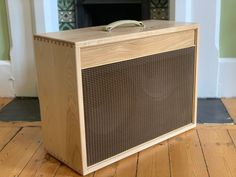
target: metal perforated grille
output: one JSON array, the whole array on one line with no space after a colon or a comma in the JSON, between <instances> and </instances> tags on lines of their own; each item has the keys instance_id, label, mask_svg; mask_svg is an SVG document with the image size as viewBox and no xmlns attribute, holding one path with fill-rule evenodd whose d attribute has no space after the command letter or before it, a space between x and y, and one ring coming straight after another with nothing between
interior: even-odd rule
<instances>
[{"instance_id":1,"label":"metal perforated grille","mask_svg":"<svg viewBox=\"0 0 236 177\"><path fill-rule=\"evenodd\" d=\"M153 139L168 132L188 124L192 122L194 71L194 47L153 55L126 61L82 70L83 89L85 116L86 140L87 154L87 162L89 166L136 146Z\"/></svg>"}]
</instances>

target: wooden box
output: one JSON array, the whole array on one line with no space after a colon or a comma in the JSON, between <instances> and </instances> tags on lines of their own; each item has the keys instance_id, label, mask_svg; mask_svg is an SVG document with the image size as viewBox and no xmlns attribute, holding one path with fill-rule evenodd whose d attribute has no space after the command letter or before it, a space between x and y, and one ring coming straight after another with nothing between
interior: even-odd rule
<instances>
[{"instance_id":1,"label":"wooden box","mask_svg":"<svg viewBox=\"0 0 236 177\"><path fill-rule=\"evenodd\" d=\"M174 136L195 127L196 123L197 54L198 42L198 25L165 21L144 21L145 27L124 26L114 29L110 32L104 31L102 26L44 34L34 36L38 81L38 87L42 121L42 127L43 139L46 150L51 154L78 172L85 175Z\"/></svg>"}]
</instances>

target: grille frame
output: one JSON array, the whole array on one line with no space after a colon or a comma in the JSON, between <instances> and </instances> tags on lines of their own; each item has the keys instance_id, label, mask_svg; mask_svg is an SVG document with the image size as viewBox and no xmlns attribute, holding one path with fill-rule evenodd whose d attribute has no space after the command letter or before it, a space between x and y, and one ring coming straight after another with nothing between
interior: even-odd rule
<instances>
[{"instance_id":1,"label":"grille frame","mask_svg":"<svg viewBox=\"0 0 236 177\"><path fill-rule=\"evenodd\" d=\"M193 122L193 113L194 91L195 57L195 47L188 48L142 57L126 61L114 63L106 65L85 69L82 70L83 89L84 101L84 110L86 138L87 162L88 166L91 166L130 149L152 140L169 132L182 127ZM164 117L168 115L162 115L162 121L151 120L150 124L147 123L146 128L158 122L166 128L159 127L162 131L157 131L146 139L145 138L129 145L125 145L124 141L129 141L138 136L143 136L137 131L131 131L136 128L144 130L144 128L137 123L133 126L129 125L124 131L120 131L121 139L115 133L111 133L112 129L118 129L116 126L120 128L127 125L127 114L123 124L124 125L117 125L117 121L112 118L112 116L117 117L114 119L120 119L119 115L113 114L114 115L109 115L100 122L91 123L92 119L102 119L102 114L110 109L118 113L122 111L128 112L125 107L131 107L136 104L136 103L126 99L122 100L116 105L120 111L113 107L109 107L109 103L105 104L105 109L101 111L96 110L108 99L112 105L114 101L119 101L119 97L124 96L118 92L129 92L128 96L132 91L122 87L118 88L120 84L123 86L128 85L133 80L137 80L146 74L147 80L150 71L157 75L162 74L164 78L158 78L160 80L152 82L158 82L162 79L161 84L166 86L161 87L161 94L154 95L159 101L159 106L161 107L160 102L165 103L165 99L182 101L178 96L182 93L176 93L173 96L172 92L176 92L176 88L171 87L172 91L168 88L168 80L172 80L179 79L177 87L180 87L190 85L187 91L185 88L182 94L188 92L188 102L191 105L182 102L182 108L177 108L181 113L183 110L183 106L188 107L188 111L187 120L181 122L175 119L173 123L169 129ZM182 70L188 70L184 72L191 72L189 77L182 71L178 77L177 69ZM180 81L180 77L185 77L189 80L187 84ZM95 96L96 98L96 93L101 96L100 101L92 101ZM146 95L142 95L142 99L151 95L154 88L150 88L153 90ZM114 146L116 150L108 149L109 143ZM106 86L103 88L90 88L92 87L96 87L101 84ZM172 113L172 111L167 112L167 111L160 110L161 114ZM136 68L135 74L132 73L132 68L134 64ZM111 136L109 140L103 138L103 136ZM143 64L145 69L139 73L138 69L142 69ZM108 92L117 89L112 95ZM169 106L174 106L178 107L177 102ZM93 107L95 111L88 110L89 107ZM98 127L98 133L92 131ZM121 80L127 77L128 73L128 81ZM127 139L129 133L134 134ZM111 122L104 126L106 121L110 121ZM156 66L154 62L161 63ZM119 150L116 149L117 146L121 146ZM170 69L173 73L167 73ZM172 95L166 95L168 91ZM177 98L165 98L168 97L172 97L174 96ZM122 78L116 77L120 74ZM134 122L136 122L135 118L132 117ZM143 85L147 84L151 87L149 82ZM136 89L132 84L133 88L134 91ZM141 119L142 125L145 124ZM104 149L108 150L105 154ZM172 68L164 68L168 66ZM158 72L154 70L158 68ZM139 104L138 107L143 108ZM91 116L90 112L94 112ZM91 120L87 120L89 116ZM97 137L96 141L93 137ZM167 108L167 105L162 106ZM102 79L107 78L111 80ZM134 100L140 102L141 100ZM122 107L123 102L125 105ZM116 69L120 67L122 69ZM126 105L123 101L126 101ZM142 114L142 111L138 113ZM88 86L90 83L91 87Z\"/></svg>"}]
</instances>

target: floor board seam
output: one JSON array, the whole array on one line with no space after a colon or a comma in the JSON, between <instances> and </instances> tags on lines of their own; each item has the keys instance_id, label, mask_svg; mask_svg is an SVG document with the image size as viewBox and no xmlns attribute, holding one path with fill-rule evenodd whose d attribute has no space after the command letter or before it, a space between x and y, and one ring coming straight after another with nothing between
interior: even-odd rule
<instances>
[{"instance_id":1,"label":"floor board seam","mask_svg":"<svg viewBox=\"0 0 236 177\"><path fill-rule=\"evenodd\" d=\"M55 177L56 176L59 169L62 165L62 163L61 162L57 160L59 163L59 164L52 177Z\"/></svg>"},{"instance_id":2,"label":"floor board seam","mask_svg":"<svg viewBox=\"0 0 236 177\"><path fill-rule=\"evenodd\" d=\"M209 177L210 177L210 173L208 167L208 166L205 155L203 150L202 143L200 139L199 133L197 129L196 130L196 134L197 132L198 139L200 146L203 157L206 168L208 176Z\"/></svg>"},{"instance_id":3,"label":"floor board seam","mask_svg":"<svg viewBox=\"0 0 236 177\"><path fill-rule=\"evenodd\" d=\"M51 177L56 177L56 176L58 172L59 168L63 166L63 164L59 161L60 164L56 170L55 174Z\"/></svg>"},{"instance_id":4,"label":"floor board seam","mask_svg":"<svg viewBox=\"0 0 236 177\"><path fill-rule=\"evenodd\" d=\"M19 176L20 176L22 172L23 172L26 167L30 162L39 149L42 144L42 142L41 142L38 147L32 155L28 161L22 169L18 175ZM35 169L35 173L36 173L38 169Z\"/></svg>"},{"instance_id":5,"label":"floor board seam","mask_svg":"<svg viewBox=\"0 0 236 177\"><path fill-rule=\"evenodd\" d=\"M0 152L13 140L16 136L23 128L21 127L20 126L19 130L16 131L16 132L9 140L0 150Z\"/></svg>"},{"instance_id":6,"label":"floor board seam","mask_svg":"<svg viewBox=\"0 0 236 177\"><path fill-rule=\"evenodd\" d=\"M167 145L168 150L168 154L169 166L169 171L170 177L172 177L172 169L171 162L170 149L169 145L170 146L169 144L169 140L167 140L167 143L168 147Z\"/></svg>"},{"instance_id":7,"label":"floor board seam","mask_svg":"<svg viewBox=\"0 0 236 177\"><path fill-rule=\"evenodd\" d=\"M139 157L139 153L141 152L138 152L137 155L136 167L135 176L136 177L138 176L138 171Z\"/></svg>"},{"instance_id":8,"label":"floor board seam","mask_svg":"<svg viewBox=\"0 0 236 177\"><path fill-rule=\"evenodd\" d=\"M226 129L229 136L235 148L236 148L236 145L231 135L232 134L230 134L228 129Z\"/></svg>"},{"instance_id":9,"label":"floor board seam","mask_svg":"<svg viewBox=\"0 0 236 177\"><path fill-rule=\"evenodd\" d=\"M6 103L3 104L5 105L0 106L0 112L1 110L2 109L14 100L16 98L13 98ZM9 99L10 99L10 98L9 97Z\"/></svg>"}]
</instances>

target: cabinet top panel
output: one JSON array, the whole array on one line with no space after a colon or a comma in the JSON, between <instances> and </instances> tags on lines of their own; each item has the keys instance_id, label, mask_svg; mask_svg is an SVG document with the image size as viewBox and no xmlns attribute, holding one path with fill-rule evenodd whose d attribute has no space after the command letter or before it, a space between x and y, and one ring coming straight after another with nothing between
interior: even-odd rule
<instances>
[{"instance_id":1,"label":"cabinet top panel","mask_svg":"<svg viewBox=\"0 0 236 177\"><path fill-rule=\"evenodd\" d=\"M149 20L145 20L147 21L143 21L145 28L131 25L127 26L128 25L118 27L114 29L110 32L105 31L104 28L106 26L99 26L86 28L82 28L73 30L64 31L48 33L39 34L35 35L35 38L46 38L49 40L53 40L66 42L71 43L77 46L82 47L91 46L108 43L111 43L145 37L155 35L159 35L188 30L190 30L198 28L198 24L192 23L183 23L171 21Z\"/></svg>"}]
</instances>

